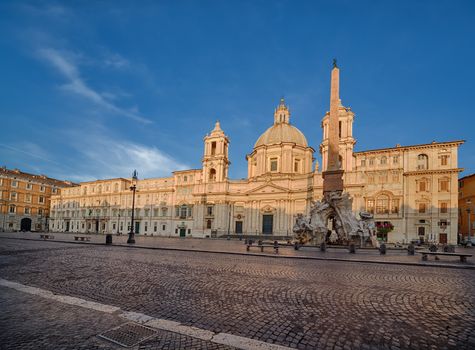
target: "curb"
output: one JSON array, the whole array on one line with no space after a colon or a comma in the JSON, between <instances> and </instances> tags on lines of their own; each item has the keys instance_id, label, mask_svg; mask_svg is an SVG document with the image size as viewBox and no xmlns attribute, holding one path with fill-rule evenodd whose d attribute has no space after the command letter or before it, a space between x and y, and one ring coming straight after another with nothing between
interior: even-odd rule
<instances>
[{"instance_id":1,"label":"curb","mask_svg":"<svg viewBox=\"0 0 475 350\"><path fill-rule=\"evenodd\" d=\"M330 261L373 264L394 265L421 267L432 267L456 269L469 270L475 270L475 265L453 265L436 263L432 264L424 263L404 262L376 260L349 259L329 257L293 256L286 256L271 254L263 254L239 252L232 252L196 249L177 248L169 247L152 247L131 245L119 244L106 245L105 243L68 241L28 238L2 237L0 235L0 239L22 240L71 244L85 245L106 246L126 248L156 250L173 251L190 252L205 253L227 255L250 256L283 259L294 259L307 260Z\"/></svg>"}]
</instances>

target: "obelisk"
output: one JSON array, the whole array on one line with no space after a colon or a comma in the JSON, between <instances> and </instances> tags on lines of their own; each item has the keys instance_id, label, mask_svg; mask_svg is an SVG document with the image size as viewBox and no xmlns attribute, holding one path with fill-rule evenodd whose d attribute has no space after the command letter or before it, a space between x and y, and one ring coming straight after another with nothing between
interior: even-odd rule
<instances>
[{"instance_id":1,"label":"obelisk","mask_svg":"<svg viewBox=\"0 0 475 350\"><path fill-rule=\"evenodd\" d=\"M336 191L341 193L343 190L343 171L340 167L339 152L339 106L340 102L339 95L339 69L336 64L336 58L333 61L333 68L331 72L331 84L330 107L328 138L328 150L326 171L323 172L323 191L324 195Z\"/></svg>"}]
</instances>

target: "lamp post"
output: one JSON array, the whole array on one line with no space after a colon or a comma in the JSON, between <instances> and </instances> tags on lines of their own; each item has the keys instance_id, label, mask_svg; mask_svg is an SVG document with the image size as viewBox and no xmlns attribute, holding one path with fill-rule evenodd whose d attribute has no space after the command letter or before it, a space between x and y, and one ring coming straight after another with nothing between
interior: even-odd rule
<instances>
[{"instance_id":1,"label":"lamp post","mask_svg":"<svg viewBox=\"0 0 475 350\"><path fill-rule=\"evenodd\" d=\"M471 207L470 209L471 200L469 199L465 202L467 203L467 207L466 211L468 216L468 231L467 242L467 246L472 246L471 237Z\"/></svg>"},{"instance_id":2,"label":"lamp post","mask_svg":"<svg viewBox=\"0 0 475 350\"><path fill-rule=\"evenodd\" d=\"M119 229L120 221L120 209L118 209L119 211L117 221L117 234L120 235Z\"/></svg>"},{"instance_id":3,"label":"lamp post","mask_svg":"<svg viewBox=\"0 0 475 350\"><path fill-rule=\"evenodd\" d=\"M228 221L227 236L227 240L230 240L230 232L231 216L231 206L232 206L231 202L229 202L228 213Z\"/></svg>"},{"instance_id":4,"label":"lamp post","mask_svg":"<svg viewBox=\"0 0 475 350\"><path fill-rule=\"evenodd\" d=\"M135 207L134 209L135 203L136 181L137 181L137 172L138 171L134 170L132 178L133 182L133 184L130 188L130 189L133 193L132 204L131 223L131 228L129 233L129 237L127 241L128 244L135 244L134 229L134 213Z\"/></svg>"}]
</instances>

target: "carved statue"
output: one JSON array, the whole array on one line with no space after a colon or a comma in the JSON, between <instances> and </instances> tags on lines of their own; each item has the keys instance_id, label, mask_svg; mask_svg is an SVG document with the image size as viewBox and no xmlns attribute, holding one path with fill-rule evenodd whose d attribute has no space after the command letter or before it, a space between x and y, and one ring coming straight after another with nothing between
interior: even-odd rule
<instances>
[{"instance_id":1,"label":"carved statue","mask_svg":"<svg viewBox=\"0 0 475 350\"><path fill-rule=\"evenodd\" d=\"M336 235L336 240L342 242L348 242L353 239L358 238L365 240L370 239L373 245L377 246L375 223L371 214L364 212L360 212L360 220L356 217L352 211L352 200L348 193L344 193L337 191L326 194L321 201L312 202L308 218L301 214L297 215L293 231L296 235L296 239L301 243L305 243L311 240L324 241L333 236L328 228L328 220L333 217L333 228Z\"/></svg>"}]
</instances>

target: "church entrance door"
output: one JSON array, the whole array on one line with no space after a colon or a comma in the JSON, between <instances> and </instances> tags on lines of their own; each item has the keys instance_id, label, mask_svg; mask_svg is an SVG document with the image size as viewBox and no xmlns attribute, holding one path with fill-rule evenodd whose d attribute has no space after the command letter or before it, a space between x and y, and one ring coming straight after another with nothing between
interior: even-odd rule
<instances>
[{"instance_id":1,"label":"church entrance door","mask_svg":"<svg viewBox=\"0 0 475 350\"><path fill-rule=\"evenodd\" d=\"M235 224L235 233L238 234L242 234L242 221L236 221Z\"/></svg>"},{"instance_id":2,"label":"church entrance door","mask_svg":"<svg viewBox=\"0 0 475 350\"><path fill-rule=\"evenodd\" d=\"M262 233L265 234L272 234L273 232L273 215L263 215Z\"/></svg>"}]
</instances>

